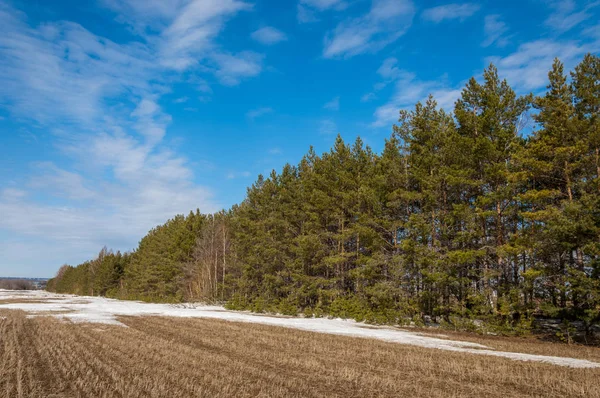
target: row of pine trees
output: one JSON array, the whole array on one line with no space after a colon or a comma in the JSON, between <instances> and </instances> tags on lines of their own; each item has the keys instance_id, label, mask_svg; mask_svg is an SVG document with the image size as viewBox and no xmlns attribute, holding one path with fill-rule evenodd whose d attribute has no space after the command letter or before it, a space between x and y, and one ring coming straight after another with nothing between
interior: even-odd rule
<instances>
[{"instance_id":1,"label":"row of pine trees","mask_svg":"<svg viewBox=\"0 0 600 398\"><path fill-rule=\"evenodd\" d=\"M589 55L567 76L559 59L553 64L545 94L518 96L491 64L480 81L470 79L450 114L438 108L433 97L409 111L403 110L381 154L375 153L359 139L350 146L338 136L331 150L319 156L311 149L297 166L288 165L266 178L261 176L248 190L246 200L229 210L208 216L198 212L176 217L148 232L134 252L125 254L102 250L97 258L75 267L64 266L47 287L52 291L158 301L207 300L226 302L229 308L295 314L340 316L375 322L398 323L430 317L448 323L478 318L504 328L527 329L535 315L583 320L588 325L600 321L600 57Z\"/></svg>"}]
</instances>

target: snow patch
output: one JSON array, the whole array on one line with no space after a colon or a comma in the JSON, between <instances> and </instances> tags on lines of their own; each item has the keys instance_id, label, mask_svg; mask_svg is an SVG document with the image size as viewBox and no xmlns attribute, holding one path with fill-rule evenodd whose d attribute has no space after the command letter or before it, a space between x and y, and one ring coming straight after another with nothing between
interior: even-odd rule
<instances>
[{"instance_id":1,"label":"snow patch","mask_svg":"<svg viewBox=\"0 0 600 398\"><path fill-rule=\"evenodd\" d=\"M486 346L475 343L440 339L423 334L386 327L375 327L350 320L317 318L274 317L245 312L229 311L220 306L192 304L177 305L157 304L92 297L56 294L43 291L12 291L0 290L0 309L16 309L39 315L43 314L78 323L93 323L126 326L117 320L117 316L157 316L218 319L230 321L254 323L291 328L315 332L365 338L372 338L390 342L451 351L494 356L523 361L532 361L577 368L600 368L600 363L579 359L496 351ZM9 299L39 300L44 302L30 302L1 304L2 300Z\"/></svg>"}]
</instances>

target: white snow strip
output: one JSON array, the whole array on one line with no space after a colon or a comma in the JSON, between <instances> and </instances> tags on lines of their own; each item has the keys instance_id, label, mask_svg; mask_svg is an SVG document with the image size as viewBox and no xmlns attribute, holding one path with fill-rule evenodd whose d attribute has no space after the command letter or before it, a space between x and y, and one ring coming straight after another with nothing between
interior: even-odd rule
<instances>
[{"instance_id":1,"label":"white snow strip","mask_svg":"<svg viewBox=\"0 0 600 398\"><path fill-rule=\"evenodd\" d=\"M117 316L141 316L145 315L196 318L205 318L254 323L298 329L307 331L366 338L373 338L385 341L450 351L502 357L522 361L532 361L577 368L600 368L600 363L579 359L497 351L480 344L468 342L446 340L413 332L386 327L375 327L350 320L318 318L275 317L245 312L230 311L218 306L153 304L133 301L125 301L96 297L86 297L55 294L43 291L32 291L14 292L0 289L0 309L17 309L36 314L44 313L74 322L89 322L125 326L117 320ZM23 303L12 303L2 304L3 300L23 299ZM38 300L44 302L28 302L28 300Z\"/></svg>"}]
</instances>

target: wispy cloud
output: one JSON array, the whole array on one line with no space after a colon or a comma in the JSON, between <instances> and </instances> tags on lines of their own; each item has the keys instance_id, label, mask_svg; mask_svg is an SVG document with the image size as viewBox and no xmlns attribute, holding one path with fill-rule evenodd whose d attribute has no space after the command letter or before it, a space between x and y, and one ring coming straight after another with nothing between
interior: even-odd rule
<instances>
[{"instance_id":1,"label":"wispy cloud","mask_svg":"<svg viewBox=\"0 0 600 398\"><path fill-rule=\"evenodd\" d=\"M324 104L323 108L329 110L334 111L338 111L340 107L340 97L338 96L336 97Z\"/></svg>"},{"instance_id":2,"label":"wispy cloud","mask_svg":"<svg viewBox=\"0 0 600 398\"><path fill-rule=\"evenodd\" d=\"M40 260L53 270L59 264L50 261L79 261L90 256L101 246L107 244L124 251L133 248L138 239L152 227L177 214L199 207L206 211L216 210L220 207L214 202L210 191L193 183L193 175L185 159L170 152L161 146L150 147L145 143L130 136L116 136L109 134L79 137L72 148L79 155L71 157L80 162L85 161L86 167L96 169L95 173L85 175L75 170L62 169L51 163L40 163L35 166L38 170L17 197L5 189L0 201L0 230L10 231L13 237L23 236L29 251L36 252L33 248L58 246L62 248L62 257L52 258L45 257L30 260L40 265ZM64 200L58 204L42 203L35 200L35 195L40 194ZM109 181L100 176L109 173L115 177ZM4 257L5 261L13 259Z\"/></svg>"},{"instance_id":3,"label":"wispy cloud","mask_svg":"<svg viewBox=\"0 0 600 398\"><path fill-rule=\"evenodd\" d=\"M502 47L508 44L508 39L503 36L508 30L508 27L505 22L502 21L500 15L489 15L485 17L485 21L484 30L485 38L482 44L483 47L487 47L495 43L498 47Z\"/></svg>"},{"instance_id":4,"label":"wispy cloud","mask_svg":"<svg viewBox=\"0 0 600 398\"><path fill-rule=\"evenodd\" d=\"M78 23L46 21L36 26L29 25L24 14L0 0L0 25L5 33L0 36L0 101L12 118L29 121L49 132L61 157L61 164L43 161L33 165L29 177L14 183L0 182L0 233L11 234L11 247L22 247L25 251L40 252L37 248L63 247L57 258L78 261L89 257L105 243L119 249L131 249L150 228L177 214L199 207L206 213L220 208L209 189L197 184L189 161L164 140L172 118L161 105L163 94L170 92L170 83L192 76L190 86L205 94L212 92L208 79L232 86L262 72L263 55L246 51L231 52L216 44L216 39L227 21L239 12L251 9L250 4L233 0L175 0L168 3L156 0L105 0L104 4L116 12L117 19L130 27L137 39L121 44L94 34ZM9 262L16 259L15 252L2 245L0 256ZM30 260L39 263L53 260L45 257ZM183 104L188 98L180 97L174 101ZM40 202L40 197L56 199ZM19 189L9 185L19 183ZM59 264L47 263L52 268Z\"/></svg>"},{"instance_id":5,"label":"wispy cloud","mask_svg":"<svg viewBox=\"0 0 600 398\"><path fill-rule=\"evenodd\" d=\"M314 11L307 7L302 4L298 4L297 7L297 19L299 23L304 24L309 23L313 23L318 21L315 11Z\"/></svg>"},{"instance_id":6,"label":"wispy cloud","mask_svg":"<svg viewBox=\"0 0 600 398\"><path fill-rule=\"evenodd\" d=\"M249 171L242 171L240 172L231 172L226 175L227 179L250 178L251 174Z\"/></svg>"},{"instance_id":7,"label":"wispy cloud","mask_svg":"<svg viewBox=\"0 0 600 398\"><path fill-rule=\"evenodd\" d=\"M385 59L381 66L378 68L377 73L379 75L384 79L384 84L397 79L407 72L402 70L397 66L398 60L393 57L389 58Z\"/></svg>"},{"instance_id":8,"label":"wispy cloud","mask_svg":"<svg viewBox=\"0 0 600 398\"><path fill-rule=\"evenodd\" d=\"M578 6L577 2L573 0L554 0L549 2L549 6L553 11L546 20L545 23L548 27L560 33L566 32L572 29L584 21L592 17L594 15L589 11L595 7L600 6L600 1L588 2L583 6Z\"/></svg>"},{"instance_id":9,"label":"wispy cloud","mask_svg":"<svg viewBox=\"0 0 600 398\"><path fill-rule=\"evenodd\" d=\"M21 189L10 188L6 188L0 191L0 200L7 201L11 201L20 200L25 197L27 196L27 192Z\"/></svg>"},{"instance_id":10,"label":"wispy cloud","mask_svg":"<svg viewBox=\"0 0 600 398\"><path fill-rule=\"evenodd\" d=\"M191 2L188 0L174 0L167 2L160 0L100 0L99 2L108 8L111 9L117 13L117 21L130 26L135 33L144 35L149 31L161 31L179 14L184 6Z\"/></svg>"},{"instance_id":11,"label":"wispy cloud","mask_svg":"<svg viewBox=\"0 0 600 398\"><path fill-rule=\"evenodd\" d=\"M377 93L393 82L399 79L403 76L407 76L412 79L414 75L405 71L400 69L397 65L399 61L394 57L390 57L385 59L377 71L377 73L382 79L373 85L373 91L366 94L361 97L361 102L369 102L377 98Z\"/></svg>"},{"instance_id":12,"label":"wispy cloud","mask_svg":"<svg viewBox=\"0 0 600 398\"><path fill-rule=\"evenodd\" d=\"M262 107L252 110L251 110L246 113L246 117L252 120L265 115L273 112L273 109L270 107Z\"/></svg>"},{"instance_id":13,"label":"wispy cloud","mask_svg":"<svg viewBox=\"0 0 600 398\"><path fill-rule=\"evenodd\" d=\"M508 82L522 92L541 89L547 85L547 75L552 65L554 58L558 57L565 65L566 70L572 69L579 60L588 52L596 52L600 50L600 42L579 43L574 41L555 41L548 39L544 40L538 40L522 44L516 51L505 56L489 57L486 61L495 63L501 75L506 78Z\"/></svg>"},{"instance_id":14,"label":"wispy cloud","mask_svg":"<svg viewBox=\"0 0 600 398\"><path fill-rule=\"evenodd\" d=\"M31 179L28 186L36 190L42 190L52 195L69 199L79 200L95 198L97 193L92 189L86 185L87 183L83 176L74 172L65 170L60 168L51 162L40 162L35 165L36 173Z\"/></svg>"},{"instance_id":15,"label":"wispy cloud","mask_svg":"<svg viewBox=\"0 0 600 398\"><path fill-rule=\"evenodd\" d=\"M300 4L303 4L307 6L321 11L334 8L338 10L343 9L347 6L347 2L343 0L300 0Z\"/></svg>"},{"instance_id":16,"label":"wispy cloud","mask_svg":"<svg viewBox=\"0 0 600 398\"><path fill-rule=\"evenodd\" d=\"M250 51L246 51L235 54L230 54L222 53L214 55L214 59L218 67L215 74L221 83L225 85L232 86L239 84L243 79L258 76L262 70L263 55Z\"/></svg>"},{"instance_id":17,"label":"wispy cloud","mask_svg":"<svg viewBox=\"0 0 600 398\"><path fill-rule=\"evenodd\" d=\"M547 84L547 75L552 65L553 60L556 56L563 61L567 70L573 68L586 53L600 51L600 41L596 40L583 43L572 41L556 41L547 39L524 43L514 52L504 56L488 57L484 63L492 62L498 67L501 77L506 78L509 84L518 92L524 94L531 91L540 92ZM388 126L397 120L399 109L411 109L416 102L425 100L429 94L433 95L439 106L447 111L452 111L454 103L461 93L460 85L446 83L444 79L429 81L419 80L415 74L399 68L395 58L387 58L379 68L378 73L384 81L378 83L383 86L393 83L395 87L393 96L387 103L377 108L374 114L375 120L372 125L376 127Z\"/></svg>"},{"instance_id":18,"label":"wispy cloud","mask_svg":"<svg viewBox=\"0 0 600 398\"><path fill-rule=\"evenodd\" d=\"M9 35L3 35L0 39L3 72L0 76L3 92L11 95L10 108L13 114L46 122L67 117L73 122L87 122L103 115L103 99L127 92L141 98L153 90L151 83L164 73L164 68L185 69L206 60L201 70L211 72L224 84L235 85L245 78L256 76L262 71L263 55L251 52L228 53L216 47L212 41L223 25L225 18L250 7L238 1L178 1L180 8L165 14L173 18L169 21L158 11L164 8L157 2L145 9L138 0L112 0L107 3L122 12L129 11L127 21L139 21L143 24L149 24L157 18L165 27L163 33L143 36L151 47L140 42L118 44L90 32L80 25L69 22L46 23L35 29L29 27L17 11L0 2L0 23ZM196 85L199 91L210 92L210 87L204 79L197 79L203 83Z\"/></svg>"},{"instance_id":19,"label":"wispy cloud","mask_svg":"<svg viewBox=\"0 0 600 398\"><path fill-rule=\"evenodd\" d=\"M454 102L460 95L461 90L454 86L447 84L444 79L440 79L432 81L425 81L418 79L414 73L401 69L397 65L397 59L393 58L389 58L384 61L382 65L378 70L378 74L384 79L382 83L386 85L394 83L394 93L387 103L377 108L374 113L375 120L372 124L373 127L381 127L388 126L397 121L398 117L398 111L401 109L409 109L413 108L416 102L425 100L431 93L437 101L439 107L452 112Z\"/></svg>"},{"instance_id":20,"label":"wispy cloud","mask_svg":"<svg viewBox=\"0 0 600 398\"><path fill-rule=\"evenodd\" d=\"M373 0L370 11L361 17L346 19L339 23L336 28L328 33L324 40L323 57L328 58L348 58L363 53L376 52L395 41L405 33L411 25L415 12L415 8L411 0Z\"/></svg>"},{"instance_id":21,"label":"wispy cloud","mask_svg":"<svg viewBox=\"0 0 600 398\"><path fill-rule=\"evenodd\" d=\"M251 38L256 41L262 44L267 45L272 45L287 40L287 36L281 31L273 27L268 26L259 29L255 31L251 34Z\"/></svg>"},{"instance_id":22,"label":"wispy cloud","mask_svg":"<svg viewBox=\"0 0 600 398\"><path fill-rule=\"evenodd\" d=\"M205 70L211 70L220 78L230 72L232 64L236 62L243 66L248 63L248 52L233 54L225 52L215 44L215 40L224 27L226 22L240 12L252 10L252 5L238 0L175 0L167 6L161 0L104 0L104 4L118 13L118 20L126 24L134 26L136 31L152 48L157 63L163 67L180 72L201 67ZM228 84L237 84L241 80L235 77L227 80ZM228 61L224 66L230 71L221 69L225 57Z\"/></svg>"},{"instance_id":23,"label":"wispy cloud","mask_svg":"<svg viewBox=\"0 0 600 398\"><path fill-rule=\"evenodd\" d=\"M205 79L195 76L191 78L190 77L189 81L192 85L193 84L198 91L207 94L211 94L213 91L210 85Z\"/></svg>"},{"instance_id":24,"label":"wispy cloud","mask_svg":"<svg viewBox=\"0 0 600 398\"><path fill-rule=\"evenodd\" d=\"M52 122L58 118L72 122L86 123L102 116L102 99L107 96L116 95L128 90L138 96L150 90L148 82L157 73L151 54L140 47L132 45L120 45L96 36L77 24L64 22L44 24L38 29L33 29L26 25L17 11L5 5L0 8L0 23L7 34L0 36L0 83L3 88L0 96L9 97L8 108L13 115L42 122Z\"/></svg>"},{"instance_id":25,"label":"wispy cloud","mask_svg":"<svg viewBox=\"0 0 600 398\"><path fill-rule=\"evenodd\" d=\"M349 4L343 0L300 0L297 6L297 19L299 23L313 23L318 21L317 13L330 9L339 10L345 9Z\"/></svg>"},{"instance_id":26,"label":"wispy cloud","mask_svg":"<svg viewBox=\"0 0 600 398\"><path fill-rule=\"evenodd\" d=\"M435 23L439 23L445 20L451 20L456 19L463 21L476 13L480 9L480 5L473 3L467 3L459 4L455 3L435 7L424 10L422 14L422 18Z\"/></svg>"},{"instance_id":27,"label":"wispy cloud","mask_svg":"<svg viewBox=\"0 0 600 398\"><path fill-rule=\"evenodd\" d=\"M339 131L337 125L333 120L330 119L320 120L318 130L319 128L319 133L323 135L333 135L338 133Z\"/></svg>"},{"instance_id":28,"label":"wispy cloud","mask_svg":"<svg viewBox=\"0 0 600 398\"><path fill-rule=\"evenodd\" d=\"M185 70L197 64L199 59L212 58L220 52L215 47L213 41L223 27L226 20L241 11L250 9L251 5L235 0L210 0L206 1L194 0L186 4L174 20L161 34L159 40L159 52L162 64L173 69L180 71Z\"/></svg>"},{"instance_id":29,"label":"wispy cloud","mask_svg":"<svg viewBox=\"0 0 600 398\"><path fill-rule=\"evenodd\" d=\"M38 136L27 129L25 128L20 128L18 132L19 136L27 143L38 143L39 141ZM0 118L0 121L4 119Z\"/></svg>"},{"instance_id":30,"label":"wispy cloud","mask_svg":"<svg viewBox=\"0 0 600 398\"><path fill-rule=\"evenodd\" d=\"M132 127L145 137L150 144L155 144L160 142L164 138L168 124L171 122L171 117L163 112L160 107L150 95L141 99L141 100L131 114L131 116L135 121Z\"/></svg>"},{"instance_id":31,"label":"wispy cloud","mask_svg":"<svg viewBox=\"0 0 600 398\"><path fill-rule=\"evenodd\" d=\"M371 92L368 93L363 95L360 100L364 103L372 101L376 99L377 97L377 95L375 93Z\"/></svg>"},{"instance_id":32,"label":"wispy cloud","mask_svg":"<svg viewBox=\"0 0 600 398\"><path fill-rule=\"evenodd\" d=\"M551 67L554 58L558 57L564 62L567 69L572 69L585 53L600 51L600 41L594 41L583 44L572 41L560 42L549 40L538 40L521 45L514 53L501 57L490 57L486 59L487 63L492 62L496 64L502 77L506 78L511 86L515 87L516 91L524 94L529 92L542 90L547 85L547 74ZM447 111L452 111L454 103L461 95L461 85L447 83L444 78L431 81L418 79L415 74L398 68L396 58L388 58L377 71L383 80L377 87L383 87L391 83L395 85L393 97L385 104L377 108L374 114L375 120L372 125L376 127L388 126L397 121L399 109L412 109L416 102L425 100L429 94L433 95L439 106Z\"/></svg>"}]
</instances>

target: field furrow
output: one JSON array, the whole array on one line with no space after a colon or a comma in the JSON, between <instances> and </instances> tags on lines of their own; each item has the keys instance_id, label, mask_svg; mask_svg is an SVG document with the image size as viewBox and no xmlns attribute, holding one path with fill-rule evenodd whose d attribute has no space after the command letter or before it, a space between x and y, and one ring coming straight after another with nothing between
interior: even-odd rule
<instances>
[{"instance_id":1,"label":"field furrow","mask_svg":"<svg viewBox=\"0 0 600 398\"><path fill-rule=\"evenodd\" d=\"M163 397L175 398L194 397L386 397L408 396L421 397L571 397L600 397L599 370L569 368L534 362L517 362L506 359L395 344L382 341L322 334L279 327L219 320L141 316L119 317L120 326L71 322L49 317L28 318L24 312L11 310L0 313L0 397L112 397L120 398Z\"/></svg>"}]
</instances>

